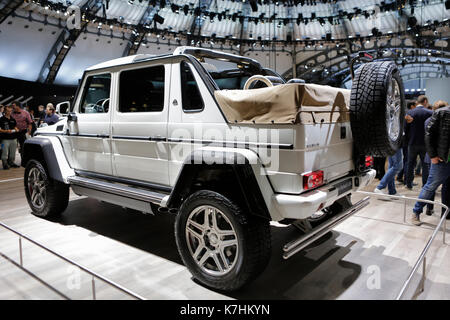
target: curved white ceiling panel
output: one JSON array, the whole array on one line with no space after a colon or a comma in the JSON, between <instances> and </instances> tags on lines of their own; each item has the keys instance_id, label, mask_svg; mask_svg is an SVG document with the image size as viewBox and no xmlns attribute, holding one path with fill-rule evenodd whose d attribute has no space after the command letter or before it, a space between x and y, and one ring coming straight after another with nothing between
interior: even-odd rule
<instances>
[{"instance_id":1,"label":"curved white ceiling panel","mask_svg":"<svg viewBox=\"0 0 450 320\"><path fill-rule=\"evenodd\" d=\"M29 21L21 18L9 18L0 25L0 76L33 81L37 81L40 70L46 59L61 30L57 27Z\"/></svg>"},{"instance_id":2,"label":"curved white ceiling panel","mask_svg":"<svg viewBox=\"0 0 450 320\"><path fill-rule=\"evenodd\" d=\"M75 85L82 75L84 70L88 67L105 61L121 57L126 47L127 40L107 37L104 36L100 37L90 34L81 34L76 42L74 47L72 47L61 66L55 80L55 84L70 85Z\"/></svg>"},{"instance_id":3,"label":"curved white ceiling panel","mask_svg":"<svg viewBox=\"0 0 450 320\"><path fill-rule=\"evenodd\" d=\"M108 19L117 18L123 17L125 23L132 24L138 24L141 18L146 10L148 6L148 1L139 2L137 1L131 4L126 0L110 0L109 7L106 11L106 15ZM97 16L103 16L103 10L101 9L97 14Z\"/></svg>"}]
</instances>

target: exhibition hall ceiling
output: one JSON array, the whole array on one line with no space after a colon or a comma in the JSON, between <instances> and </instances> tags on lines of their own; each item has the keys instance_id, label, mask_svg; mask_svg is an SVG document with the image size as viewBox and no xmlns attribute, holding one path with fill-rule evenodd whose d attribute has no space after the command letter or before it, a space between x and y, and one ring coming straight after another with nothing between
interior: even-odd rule
<instances>
[{"instance_id":1,"label":"exhibition hall ceiling","mask_svg":"<svg viewBox=\"0 0 450 320\"><path fill-rule=\"evenodd\" d=\"M298 72L304 74L306 79L318 82L325 81L335 73L348 71L347 56L360 50L372 51L380 58L392 58L405 69L419 68L418 74L424 71L434 71L439 77L448 75L450 2L441 0L417 1L342 0L338 1L288 1L174 0L170 1L122 0L76 0L72 1L54 0L1 0L0 5L0 76L26 80L67 85L75 85L86 67L107 60L127 55L141 53L161 54L172 52L179 44L206 47L248 56L259 60L263 65L289 77ZM319 52L325 52L325 58L307 61L308 57L314 56ZM398 45L391 45L393 39L405 39Z\"/></svg>"}]
</instances>

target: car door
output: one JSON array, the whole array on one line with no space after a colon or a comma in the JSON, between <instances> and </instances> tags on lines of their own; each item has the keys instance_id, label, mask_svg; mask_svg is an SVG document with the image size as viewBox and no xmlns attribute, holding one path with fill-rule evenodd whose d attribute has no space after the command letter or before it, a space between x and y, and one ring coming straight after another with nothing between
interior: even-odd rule
<instances>
[{"instance_id":1,"label":"car door","mask_svg":"<svg viewBox=\"0 0 450 320\"><path fill-rule=\"evenodd\" d=\"M98 74L88 74L84 79L79 96L75 104L74 111L78 119L69 123L69 134L65 138L69 143L71 149L65 148L72 168L80 170L110 175L112 174L110 129L111 113L109 106L111 91L112 74L103 72Z\"/></svg>"},{"instance_id":2,"label":"car door","mask_svg":"<svg viewBox=\"0 0 450 320\"><path fill-rule=\"evenodd\" d=\"M115 176L166 186L169 184L168 173L168 155L166 142L167 134L168 104L170 77L170 64L163 64L155 62L154 64L147 64L123 69L118 73L117 106L114 111L112 121L112 154L113 172Z\"/></svg>"}]
</instances>

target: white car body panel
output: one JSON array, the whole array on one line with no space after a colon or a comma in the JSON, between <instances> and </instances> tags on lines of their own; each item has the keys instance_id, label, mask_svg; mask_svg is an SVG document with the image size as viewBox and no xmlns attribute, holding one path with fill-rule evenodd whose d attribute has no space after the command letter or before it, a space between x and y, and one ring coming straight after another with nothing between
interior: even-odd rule
<instances>
[{"instance_id":1,"label":"white car body panel","mask_svg":"<svg viewBox=\"0 0 450 320\"><path fill-rule=\"evenodd\" d=\"M108 113L83 114L78 111L86 76L80 88L80 92L72 108L77 117L77 121L69 122L65 119L55 125L38 129L37 134L48 135L55 131L56 126L63 126L60 137L46 137L52 140L65 183L68 177L75 174L74 169L171 187L176 185L185 160L195 151L237 153L249 160L260 190L272 220L277 221L284 219L304 219L316 212L320 206L328 206L348 193L356 191L374 179L374 171L370 170L358 177L359 184L339 195L337 190L330 191L331 187L345 177L354 179L353 146L350 123L310 124L236 124L227 122L213 96L197 70L191 67L204 103L204 110L184 113L181 91L180 74L180 63L164 63L165 71L164 108L162 112L138 112L122 113L118 111L119 91L119 73L123 70L163 64L156 59L137 64L130 64L142 55L137 55L106 62L87 69L86 75L111 73L110 107ZM324 171L324 185L314 190L303 192L303 175L316 170ZM160 137L168 140L154 141L139 138ZM214 141L217 145L205 146L205 141ZM160 202L163 207L167 202L168 196ZM174 54L182 52L181 47Z\"/></svg>"}]
</instances>

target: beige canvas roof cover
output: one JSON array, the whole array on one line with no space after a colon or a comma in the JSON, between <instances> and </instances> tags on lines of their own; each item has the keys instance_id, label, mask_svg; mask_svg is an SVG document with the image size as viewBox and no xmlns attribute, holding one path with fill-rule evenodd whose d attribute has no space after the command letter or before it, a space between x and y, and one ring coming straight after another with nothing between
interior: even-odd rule
<instances>
[{"instance_id":1,"label":"beige canvas roof cover","mask_svg":"<svg viewBox=\"0 0 450 320\"><path fill-rule=\"evenodd\" d=\"M350 90L314 84L303 84L293 83L258 89L242 90L221 90L215 91L215 97L225 116L229 122L253 123L301 123L305 124L320 123L342 122L349 121Z\"/></svg>"}]
</instances>

